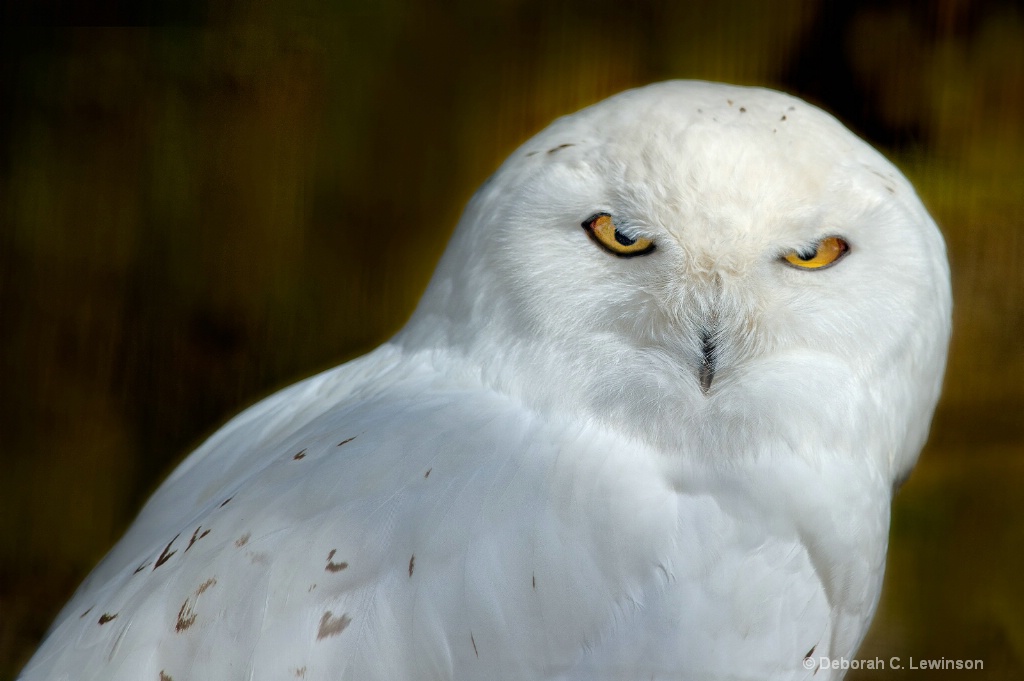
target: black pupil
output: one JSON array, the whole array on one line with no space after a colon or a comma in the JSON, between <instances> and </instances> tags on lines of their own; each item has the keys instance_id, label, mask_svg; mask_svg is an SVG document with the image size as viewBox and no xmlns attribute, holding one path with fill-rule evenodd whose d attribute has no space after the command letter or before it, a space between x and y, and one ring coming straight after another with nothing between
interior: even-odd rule
<instances>
[{"instance_id":1,"label":"black pupil","mask_svg":"<svg viewBox=\"0 0 1024 681\"><path fill-rule=\"evenodd\" d=\"M635 239L632 239L627 236L623 235L620 231L616 230L614 234L615 240L620 244L624 246L630 246L635 243Z\"/></svg>"}]
</instances>

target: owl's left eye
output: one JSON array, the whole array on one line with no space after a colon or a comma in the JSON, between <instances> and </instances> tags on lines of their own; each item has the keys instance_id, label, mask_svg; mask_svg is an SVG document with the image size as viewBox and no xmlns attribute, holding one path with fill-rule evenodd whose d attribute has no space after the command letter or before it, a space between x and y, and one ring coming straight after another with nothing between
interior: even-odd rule
<instances>
[{"instance_id":1,"label":"owl's left eye","mask_svg":"<svg viewBox=\"0 0 1024 681\"><path fill-rule=\"evenodd\" d=\"M631 237L619 231L610 215L606 213L599 213L584 221L581 225L590 237L605 250L619 257L630 257L648 254L656 248L653 240L642 237Z\"/></svg>"},{"instance_id":2,"label":"owl's left eye","mask_svg":"<svg viewBox=\"0 0 1024 681\"><path fill-rule=\"evenodd\" d=\"M819 241L810 248L790 251L782 256L783 261L792 266L802 269L820 269L832 265L845 255L849 250L849 244L842 238L835 236L830 236Z\"/></svg>"}]
</instances>

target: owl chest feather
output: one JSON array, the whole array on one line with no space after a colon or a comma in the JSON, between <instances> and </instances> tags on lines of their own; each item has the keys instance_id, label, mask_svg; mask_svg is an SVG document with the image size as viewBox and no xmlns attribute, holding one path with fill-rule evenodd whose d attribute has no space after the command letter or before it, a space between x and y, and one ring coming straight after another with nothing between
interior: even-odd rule
<instances>
[{"instance_id":1,"label":"owl chest feather","mask_svg":"<svg viewBox=\"0 0 1024 681\"><path fill-rule=\"evenodd\" d=\"M225 678L267 678L305 668L305 678L517 679L688 678L765 678L802 678L806 654L852 654L876 601L884 552L886 521L848 475L840 489L832 489L846 471L754 462L729 470L692 466L680 486L665 476L666 459L609 432L544 421L499 399L477 396L473 413L464 412L465 395L423 393L411 402L328 411L288 434L265 439L265 450L249 452L252 474L240 483L211 488L225 462L210 455L167 484L139 520L150 544L127 559L122 550L97 571L114 575L85 584L57 627L89 644L54 655L79 657L78 667L107 679L129 678L145 667L177 679L191 678L182 660L205 660ZM176 526L170 523L161 499L175 499ZM835 507L839 503L860 499L861 508ZM89 608L108 621L78 616ZM127 547L144 540L129 533Z\"/></svg>"}]
</instances>

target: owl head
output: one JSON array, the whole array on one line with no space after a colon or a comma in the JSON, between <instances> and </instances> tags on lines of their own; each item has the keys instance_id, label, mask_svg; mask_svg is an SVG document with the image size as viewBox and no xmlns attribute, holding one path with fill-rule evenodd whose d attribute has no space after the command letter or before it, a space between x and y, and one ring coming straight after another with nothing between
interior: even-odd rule
<instances>
[{"instance_id":1,"label":"owl head","mask_svg":"<svg viewBox=\"0 0 1024 681\"><path fill-rule=\"evenodd\" d=\"M943 238L907 180L891 163L825 112L791 96L768 90L677 80L625 92L555 122L515 151L472 199L416 313L395 341L411 352L426 353L448 373L472 375L532 409L571 423L595 423L671 455L709 457L719 461L782 453L807 457L860 457L895 482L907 474L923 444L940 390L950 332L951 296Z\"/></svg>"}]
</instances>

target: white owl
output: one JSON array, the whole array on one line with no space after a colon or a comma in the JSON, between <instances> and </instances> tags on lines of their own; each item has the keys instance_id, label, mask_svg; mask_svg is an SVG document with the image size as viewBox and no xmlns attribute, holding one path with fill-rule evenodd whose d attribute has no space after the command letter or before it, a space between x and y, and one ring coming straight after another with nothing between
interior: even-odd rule
<instances>
[{"instance_id":1,"label":"white owl","mask_svg":"<svg viewBox=\"0 0 1024 681\"><path fill-rule=\"evenodd\" d=\"M892 492L915 464L939 394L950 329L950 284L942 237L907 181L890 163L821 110L777 92L699 82L668 82L626 92L556 122L517 150L472 199L419 307L402 332L368 355L293 386L244 411L201 446L160 487L128 532L77 591L24 671L23 681L473 680L832 679L843 675L820 661L853 657L875 609L882 583Z\"/></svg>"}]
</instances>

